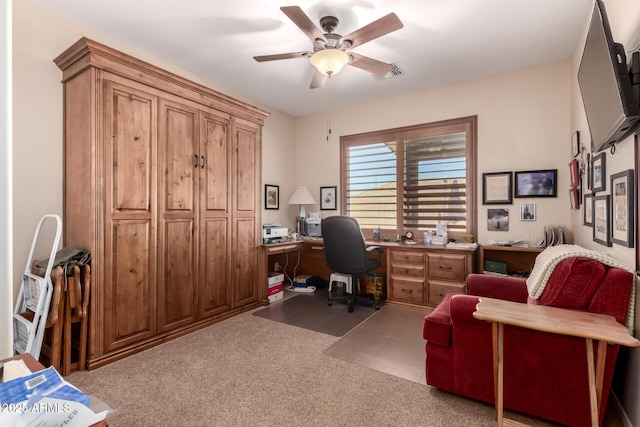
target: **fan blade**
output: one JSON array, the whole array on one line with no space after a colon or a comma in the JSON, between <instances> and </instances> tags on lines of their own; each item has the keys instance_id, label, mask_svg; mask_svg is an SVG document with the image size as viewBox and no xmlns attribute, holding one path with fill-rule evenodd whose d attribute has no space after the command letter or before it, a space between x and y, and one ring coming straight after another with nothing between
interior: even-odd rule
<instances>
[{"instance_id":1,"label":"fan blade","mask_svg":"<svg viewBox=\"0 0 640 427\"><path fill-rule=\"evenodd\" d=\"M341 38L341 42L349 40L350 44L349 49L353 48L397 30L404 26L395 13L391 13Z\"/></svg>"},{"instance_id":2,"label":"fan blade","mask_svg":"<svg viewBox=\"0 0 640 427\"><path fill-rule=\"evenodd\" d=\"M326 42L326 39L323 34L320 30L310 19L299 6L285 6L280 8L282 11L284 13L310 38L313 43L316 39L320 39Z\"/></svg>"},{"instance_id":3,"label":"fan blade","mask_svg":"<svg viewBox=\"0 0 640 427\"><path fill-rule=\"evenodd\" d=\"M254 56L254 59L259 62L287 59L298 58L307 58L310 54L309 52L304 51L300 52L297 52L278 54L259 56Z\"/></svg>"},{"instance_id":4,"label":"fan blade","mask_svg":"<svg viewBox=\"0 0 640 427\"><path fill-rule=\"evenodd\" d=\"M310 89L314 89L323 87L325 84L328 78L328 76L316 70L315 70L310 87Z\"/></svg>"},{"instance_id":5,"label":"fan blade","mask_svg":"<svg viewBox=\"0 0 640 427\"><path fill-rule=\"evenodd\" d=\"M351 52L348 52L352 59L348 64L349 65L353 66L372 73L377 76L383 76L390 72L392 68L392 64L388 64L371 58Z\"/></svg>"}]
</instances>

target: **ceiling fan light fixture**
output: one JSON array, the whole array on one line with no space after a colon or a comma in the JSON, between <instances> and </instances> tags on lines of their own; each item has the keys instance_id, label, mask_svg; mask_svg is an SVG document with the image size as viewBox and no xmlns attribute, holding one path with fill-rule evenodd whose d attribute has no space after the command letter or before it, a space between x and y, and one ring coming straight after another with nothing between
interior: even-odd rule
<instances>
[{"instance_id":1,"label":"ceiling fan light fixture","mask_svg":"<svg viewBox=\"0 0 640 427\"><path fill-rule=\"evenodd\" d=\"M313 66L321 73L330 76L339 73L342 69L349 61L349 57L347 53L341 50L333 48L328 48L316 52L311 56L310 61Z\"/></svg>"}]
</instances>

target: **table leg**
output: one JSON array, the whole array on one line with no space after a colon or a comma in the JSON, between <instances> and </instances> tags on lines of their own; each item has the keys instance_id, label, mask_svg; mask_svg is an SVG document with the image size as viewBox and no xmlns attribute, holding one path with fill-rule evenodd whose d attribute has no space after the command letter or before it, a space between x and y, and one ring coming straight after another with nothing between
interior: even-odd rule
<instances>
[{"instance_id":1,"label":"table leg","mask_svg":"<svg viewBox=\"0 0 640 427\"><path fill-rule=\"evenodd\" d=\"M494 380L494 392L496 411L497 426L500 427L503 425L503 361L503 338L504 324L497 322L493 322L492 325L493 360Z\"/></svg>"},{"instance_id":2,"label":"table leg","mask_svg":"<svg viewBox=\"0 0 640 427\"><path fill-rule=\"evenodd\" d=\"M602 401L602 392L606 357L607 343L604 341L598 341L598 347L597 360L594 361L593 346L593 340L586 337L588 372L589 388L590 404L592 424L593 427L599 426L599 413Z\"/></svg>"},{"instance_id":3,"label":"table leg","mask_svg":"<svg viewBox=\"0 0 640 427\"><path fill-rule=\"evenodd\" d=\"M591 423L592 427L599 427L599 417L598 412L599 412L597 392L595 369L594 365L593 342L592 338L586 338L587 365L589 386L590 409L591 415Z\"/></svg>"}]
</instances>

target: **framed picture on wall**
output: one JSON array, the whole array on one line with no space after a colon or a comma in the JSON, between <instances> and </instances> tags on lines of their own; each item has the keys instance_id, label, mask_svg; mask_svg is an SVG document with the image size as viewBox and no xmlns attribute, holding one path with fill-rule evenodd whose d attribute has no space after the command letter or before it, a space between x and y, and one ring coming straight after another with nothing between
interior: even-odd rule
<instances>
[{"instance_id":1,"label":"framed picture on wall","mask_svg":"<svg viewBox=\"0 0 640 427\"><path fill-rule=\"evenodd\" d=\"M524 203L520 205L520 220L525 221L534 221L536 218L536 207L535 203Z\"/></svg>"},{"instance_id":2,"label":"framed picture on wall","mask_svg":"<svg viewBox=\"0 0 640 427\"><path fill-rule=\"evenodd\" d=\"M592 211L593 217L593 241L606 246L611 246L610 233L610 227L611 223L610 218L610 195L593 196L593 207Z\"/></svg>"},{"instance_id":3,"label":"framed picture on wall","mask_svg":"<svg viewBox=\"0 0 640 427\"><path fill-rule=\"evenodd\" d=\"M552 169L548 170L518 171L515 172L515 198L533 197L557 197L557 169Z\"/></svg>"},{"instance_id":4,"label":"framed picture on wall","mask_svg":"<svg viewBox=\"0 0 640 427\"><path fill-rule=\"evenodd\" d=\"M483 186L483 204L512 204L512 171L507 172L500 172L484 173L482 174L483 180L482 182Z\"/></svg>"},{"instance_id":5,"label":"framed picture on wall","mask_svg":"<svg viewBox=\"0 0 640 427\"><path fill-rule=\"evenodd\" d=\"M320 206L321 210L337 210L337 186L332 186L328 187L320 187Z\"/></svg>"},{"instance_id":6,"label":"framed picture on wall","mask_svg":"<svg viewBox=\"0 0 640 427\"><path fill-rule=\"evenodd\" d=\"M592 214L593 202L593 194L584 194L583 213L583 225L592 226L593 218Z\"/></svg>"},{"instance_id":7,"label":"framed picture on wall","mask_svg":"<svg viewBox=\"0 0 640 427\"><path fill-rule=\"evenodd\" d=\"M265 184L265 192L264 196L265 204L265 209L270 209L279 210L279 185L271 185Z\"/></svg>"},{"instance_id":8,"label":"framed picture on wall","mask_svg":"<svg viewBox=\"0 0 640 427\"><path fill-rule=\"evenodd\" d=\"M580 153L580 138L579 131L577 131L573 134L572 138L571 145L572 156L575 157Z\"/></svg>"},{"instance_id":9,"label":"framed picture on wall","mask_svg":"<svg viewBox=\"0 0 640 427\"><path fill-rule=\"evenodd\" d=\"M592 192L606 191L606 180L605 182L606 174L606 157L604 152L600 153L592 157L591 166L591 188Z\"/></svg>"},{"instance_id":10,"label":"framed picture on wall","mask_svg":"<svg viewBox=\"0 0 640 427\"><path fill-rule=\"evenodd\" d=\"M629 169L612 175L610 181L612 197L612 213L611 218L612 242L627 247L634 247L634 207L633 203L634 185L633 170Z\"/></svg>"}]
</instances>

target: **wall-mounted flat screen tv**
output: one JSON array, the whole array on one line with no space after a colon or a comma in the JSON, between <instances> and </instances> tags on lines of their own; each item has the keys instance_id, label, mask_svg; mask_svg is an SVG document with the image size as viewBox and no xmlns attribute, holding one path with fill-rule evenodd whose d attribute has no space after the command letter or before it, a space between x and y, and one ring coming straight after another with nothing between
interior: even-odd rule
<instances>
[{"instance_id":1,"label":"wall-mounted flat screen tv","mask_svg":"<svg viewBox=\"0 0 640 427\"><path fill-rule=\"evenodd\" d=\"M624 47L620 44L613 41L611 32L604 4L601 0L596 0L593 11L578 73L578 80L592 140L592 148L593 152L602 150L612 145L633 131L640 118L640 105L632 89Z\"/></svg>"}]
</instances>

